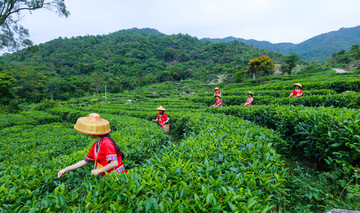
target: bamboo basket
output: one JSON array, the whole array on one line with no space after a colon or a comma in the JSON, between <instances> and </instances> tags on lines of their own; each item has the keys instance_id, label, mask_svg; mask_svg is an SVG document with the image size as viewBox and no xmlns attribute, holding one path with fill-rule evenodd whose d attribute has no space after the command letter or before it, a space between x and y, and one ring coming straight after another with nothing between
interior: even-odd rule
<instances>
[{"instance_id":1,"label":"bamboo basket","mask_svg":"<svg viewBox=\"0 0 360 213\"><path fill-rule=\"evenodd\" d=\"M170 129L170 125L168 124L164 124L163 127L164 130L169 133Z\"/></svg>"}]
</instances>

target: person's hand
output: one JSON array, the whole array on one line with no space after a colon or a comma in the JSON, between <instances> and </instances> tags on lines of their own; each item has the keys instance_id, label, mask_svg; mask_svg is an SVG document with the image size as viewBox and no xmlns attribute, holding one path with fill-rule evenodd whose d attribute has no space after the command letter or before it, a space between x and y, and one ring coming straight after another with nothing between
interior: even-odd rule
<instances>
[{"instance_id":1,"label":"person's hand","mask_svg":"<svg viewBox=\"0 0 360 213\"><path fill-rule=\"evenodd\" d=\"M66 168L61 170L58 172L58 178L59 178L64 174L67 172L68 172Z\"/></svg>"},{"instance_id":2,"label":"person's hand","mask_svg":"<svg viewBox=\"0 0 360 213\"><path fill-rule=\"evenodd\" d=\"M101 173L99 170L100 169L93 169L95 170L91 170L91 174L93 175L97 175Z\"/></svg>"},{"instance_id":3,"label":"person's hand","mask_svg":"<svg viewBox=\"0 0 360 213\"><path fill-rule=\"evenodd\" d=\"M152 121L157 121L154 119L152 119Z\"/></svg>"}]
</instances>

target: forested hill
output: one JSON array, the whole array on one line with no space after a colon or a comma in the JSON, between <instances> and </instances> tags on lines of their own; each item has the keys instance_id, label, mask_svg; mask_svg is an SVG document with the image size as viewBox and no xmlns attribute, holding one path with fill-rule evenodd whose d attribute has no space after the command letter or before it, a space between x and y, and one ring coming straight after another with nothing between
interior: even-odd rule
<instances>
[{"instance_id":1,"label":"forested hill","mask_svg":"<svg viewBox=\"0 0 360 213\"><path fill-rule=\"evenodd\" d=\"M279 51L284 54L297 53L303 60L323 61L331 57L334 52L338 52L341 50L349 50L352 45L360 44L360 26L350 28L342 28L337 31L333 31L328 33L321 34L298 44L288 43L276 43L274 44L267 41L248 40L240 38L229 37L222 39L215 39L205 38L201 40L208 40L215 43L222 42L227 42L238 41L243 42L254 47L275 51Z\"/></svg>"},{"instance_id":2,"label":"forested hill","mask_svg":"<svg viewBox=\"0 0 360 213\"><path fill-rule=\"evenodd\" d=\"M130 90L138 86L167 81L174 81L191 78L207 80L218 74L232 74L246 68L250 59L263 55L267 55L276 62L281 59L281 54L266 50L253 48L241 42L219 43L215 44L208 41L203 41L188 35L165 35L153 29L135 29L128 30L122 30L108 35L67 38L59 38L40 45L36 47L0 57L0 69L18 80L10 89L14 95L23 100L37 102L44 98L65 99L100 92L106 83L109 92L120 92L124 90Z\"/></svg>"}]
</instances>

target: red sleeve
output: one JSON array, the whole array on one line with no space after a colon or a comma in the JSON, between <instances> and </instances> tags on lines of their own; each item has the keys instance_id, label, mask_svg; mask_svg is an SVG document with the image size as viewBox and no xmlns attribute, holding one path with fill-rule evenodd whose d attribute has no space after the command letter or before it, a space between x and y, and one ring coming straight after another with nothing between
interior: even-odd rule
<instances>
[{"instance_id":1,"label":"red sleeve","mask_svg":"<svg viewBox=\"0 0 360 213\"><path fill-rule=\"evenodd\" d=\"M108 138L104 138L102 142L104 144L102 144L104 152L106 159L108 162L112 160L117 160L117 154L114 147L113 143Z\"/></svg>"},{"instance_id":2,"label":"red sleeve","mask_svg":"<svg viewBox=\"0 0 360 213\"><path fill-rule=\"evenodd\" d=\"M95 142L92 147L88 154L86 156L84 160L87 162L94 161L94 151L96 142Z\"/></svg>"},{"instance_id":3,"label":"red sleeve","mask_svg":"<svg viewBox=\"0 0 360 213\"><path fill-rule=\"evenodd\" d=\"M296 96L296 94L297 94L295 90L294 91L293 89L292 94Z\"/></svg>"},{"instance_id":4,"label":"red sleeve","mask_svg":"<svg viewBox=\"0 0 360 213\"><path fill-rule=\"evenodd\" d=\"M165 118L165 121L168 117L168 116L165 112L163 115L163 118Z\"/></svg>"}]
</instances>

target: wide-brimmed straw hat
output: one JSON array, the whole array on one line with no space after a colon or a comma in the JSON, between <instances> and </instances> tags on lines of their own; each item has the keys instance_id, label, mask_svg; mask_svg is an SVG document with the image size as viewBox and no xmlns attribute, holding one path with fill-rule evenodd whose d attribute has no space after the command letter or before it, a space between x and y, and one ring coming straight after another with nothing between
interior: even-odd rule
<instances>
[{"instance_id":1,"label":"wide-brimmed straw hat","mask_svg":"<svg viewBox=\"0 0 360 213\"><path fill-rule=\"evenodd\" d=\"M221 98L221 95L217 94L214 94L214 97L218 97Z\"/></svg>"},{"instance_id":2,"label":"wide-brimmed straw hat","mask_svg":"<svg viewBox=\"0 0 360 213\"><path fill-rule=\"evenodd\" d=\"M214 90L219 90L219 88L217 87L215 87Z\"/></svg>"},{"instance_id":3,"label":"wide-brimmed straw hat","mask_svg":"<svg viewBox=\"0 0 360 213\"><path fill-rule=\"evenodd\" d=\"M109 133L111 131L109 122L106 120L101 118L99 114L95 113L91 113L88 117L83 117L79 118L74 126L74 129L79 132L91 135L105 135Z\"/></svg>"},{"instance_id":4,"label":"wide-brimmed straw hat","mask_svg":"<svg viewBox=\"0 0 360 213\"><path fill-rule=\"evenodd\" d=\"M165 111L165 108L161 106L160 106L155 109L158 111Z\"/></svg>"},{"instance_id":5,"label":"wide-brimmed straw hat","mask_svg":"<svg viewBox=\"0 0 360 213\"><path fill-rule=\"evenodd\" d=\"M300 88L304 87L299 83L296 83L292 86L299 86Z\"/></svg>"}]
</instances>

